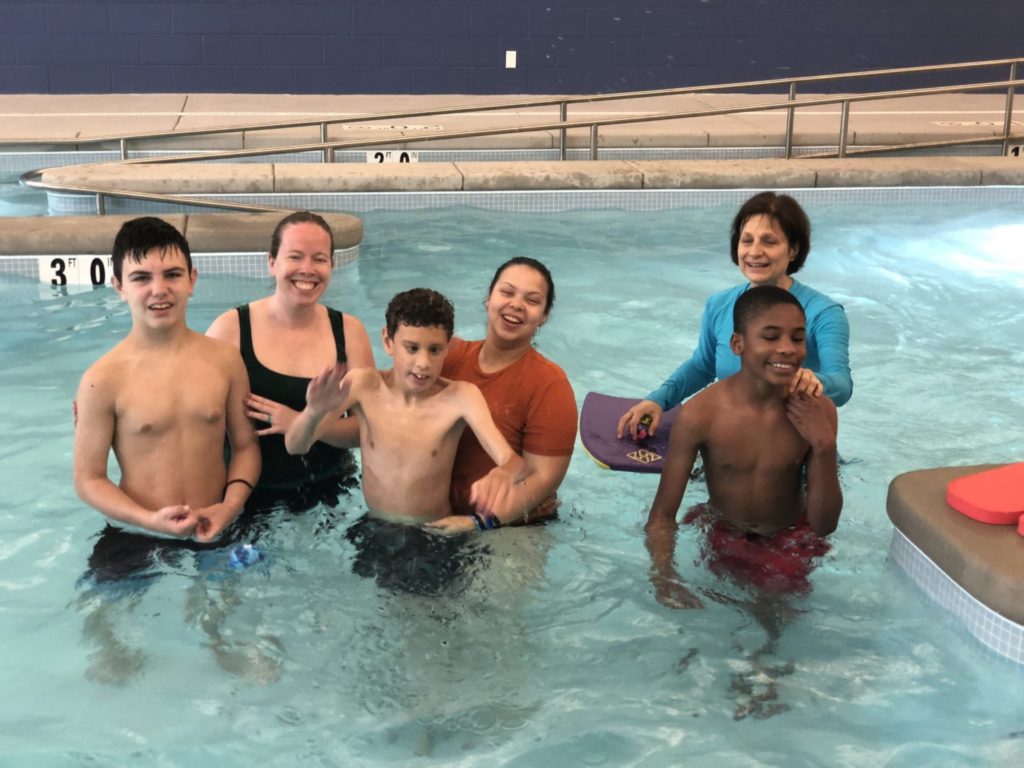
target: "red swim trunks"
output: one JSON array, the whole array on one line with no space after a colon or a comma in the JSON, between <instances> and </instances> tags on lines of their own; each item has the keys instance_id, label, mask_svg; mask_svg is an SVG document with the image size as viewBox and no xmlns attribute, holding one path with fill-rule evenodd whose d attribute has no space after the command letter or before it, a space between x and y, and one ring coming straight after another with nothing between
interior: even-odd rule
<instances>
[{"instance_id":1,"label":"red swim trunks","mask_svg":"<svg viewBox=\"0 0 1024 768\"><path fill-rule=\"evenodd\" d=\"M742 531L722 519L706 505L697 505L688 512L682 522L698 525L704 534L704 540L701 545L701 556L713 573L720 576L730 576L741 584L752 586L766 592L792 594L806 594L812 588L808 578L816 565L816 561L830 550L829 542L813 532L806 521L766 536Z\"/></svg>"}]
</instances>

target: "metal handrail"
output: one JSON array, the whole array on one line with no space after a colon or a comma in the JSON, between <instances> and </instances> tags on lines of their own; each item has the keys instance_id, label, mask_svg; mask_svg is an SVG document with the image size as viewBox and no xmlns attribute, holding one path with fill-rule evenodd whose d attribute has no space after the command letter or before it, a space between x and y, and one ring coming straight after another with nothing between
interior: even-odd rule
<instances>
[{"instance_id":1,"label":"metal handrail","mask_svg":"<svg viewBox=\"0 0 1024 768\"><path fill-rule=\"evenodd\" d=\"M844 106L841 116L841 127L848 124L850 103L898 98L1010 88L1024 85L1024 80L1004 80L967 85L943 86L905 90L875 92L863 94L809 98L791 102L770 102L678 112L638 115L623 117L562 122L548 122L523 125L441 132L403 137L400 143L406 144L448 139L471 138L552 130L563 126L567 129L588 128L724 115L840 104ZM316 151L361 148L397 143L392 139L379 138L307 143L291 145L154 157L136 158L91 163L82 165L137 165L182 162L192 162ZM596 149L592 135L589 147L592 157Z\"/></svg>"},{"instance_id":2,"label":"metal handrail","mask_svg":"<svg viewBox=\"0 0 1024 768\"><path fill-rule=\"evenodd\" d=\"M95 164L143 164L198 161L313 151L321 151L326 162L333 162L335 150L396 144L395 137L327 142L327 125L378 119L392 119L441 114L454 114L485 111L489 109L552 105L559 105L559 121L533 124L457 131L403 137L399 143L408 144L442 139L465 138L555 130L560 132L559 159L566 159L566 131L577 128L589 128L590 159L597 159L599 131L602 126L619 125L787 109L785 158L792 158L795 110L805 107L841 104L841 116L836 155L829 153L814 155L844 157L869 151L883 151L897 147L856 150L851 154L847 147L851 103L906 97L1000 89L1007 89L1003 131L1000 137L969 139L970 143L1002 142L1004 155L1011 140L1018 138L1011 133L1013 98L1016 87L1024 84L1016 75L1020 58L814 76L756 81L679 89L668 89L579 97L544 98L480 105L366 115L326 121L293 121L282 123L125 136L120 139L122 159ZM612 118L568 121L568 104L716 91L787 84L788 95L785 101L740 106ZM127 158L127 139L209 134L312 125L320 125L321 141L316 143L148 158ZM922 72L954 71L1010 64L1010 79L1002 81L797 99L796 84ZM116 190L53 185L40 181L44 169L23 174L20 181L28 186L97 194L97 208L102 212L104 195L205 205L204 199L149 193L122 193ZM248 210L281 210L271 207L210 201L210 206ZM961 139L906 146L947 146L966 142Z\"/></svg>"},{"instance_id":3,"label":"metal handrail","mask_svg":"<svg viewBox=\"0 0 1024 768\"><path fill-rule=\"evenodd\" d=\"M545 97L478 104L391 112L368 113L325 120L278 121L245 125L125 134L117 136L47 140L47 144L69 143L79 145L118 141L121 145L122 158L127 158L127 141L237 133L241 131L260 131L303 127L320 126L323 136L327 126L376 120L424 117L447 114L462 114L559 105L562 121L566 122L568 106L572 104L586 104L625 100L785 86L789 90L790 100L795 100L796 85L803 84L925 73L949 72L1004 65L1012 65L1010 80L1015 79L1016 63L1024 62L1024 58L1008 58L940 65L882 69L824 75L817 75L735 82L730 83L580 96ZM32 143L24 140L18 144Z\"/></svg>"},{"instance_id":4,"label":"metal handrail","mask_svg":"<svg viewBox=\"0 0 1024 768\"><path fill-rule=\"evenodd\" d=\"M118 190L113 188L78 185L65 185L39 181L38 176L44 173L46 169L25 172L18 180L24 185L49 191L63 191L81 194L92 194L96 196L96 213L104 216L106 212L106 198L111 197L169 204L188 205L205 208L217 208L226 210L250 213L265 212L289 212L290 208L197 197L148 192Z\"/></svg>"}]
</instances>

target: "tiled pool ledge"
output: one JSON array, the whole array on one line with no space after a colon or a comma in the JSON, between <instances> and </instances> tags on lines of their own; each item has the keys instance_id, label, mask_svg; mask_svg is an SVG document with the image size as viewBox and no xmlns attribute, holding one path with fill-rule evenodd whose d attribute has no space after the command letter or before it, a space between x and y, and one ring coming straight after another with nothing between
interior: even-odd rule
<instances>
[{"instance_id":1,"label":"tiled pool ledge","mask_svg":"<svg viewBox=\"0 0 1024 768\"><path fill-rule=\"evenodd\" d=\"M926 593L963 624L976 638L996 652L1020 664L1024 664L1024 538L1018 535L1015 526L988 525L968 518L953 510L946 502L946 488L950 480L992 467L983 465L922 470L900 474L890 484L887 502L887 512L894 525L891 553L893 558Z\"/></svg>"},{"instance_id":2,"label":"tiled pool ledge","mask_svg":"<svg viewBox=\"0 0 1024 768\"><path fill-rule=\"evenodd\" d=\"M355 216L376 211L418 210L459 206L503 212L552 213L581 209L594 210L610 209L643 212L740 204L754 192L767 188L786 191L805 205L826 204L948 205L953 204L1024 204L1024 184L1004 185L803 188L786 186L776 183L726 189L556 189L477 191L253 193L209 194L210 199L255 203L290 209L342 212L337 219L330 218L335 229L337 248L353 257L363 236L362 222ZM258 255L258 270L263 274L266 243L279 214L207 213L193 205L154 203L113 198L106 201L108 216L95 216L95 199L90 195L50 193L50 217L0 217L0 271L8 274L12 257L33 263L41 255L108 255L115 231L126 218L146 214L159 215L184 228L195 254L245 253ZM27 268L24 264L15 271L20 274Z\"/></svg>"},{"instance_id":3,"label":"tiled pool ledge","mask_svg":"<svg viewBox=\"0 0 1024 768\"><path fill-rule=\"evenodd\" d=\"M592 210L657 211L684 208L701 208L722 205L739 205L757 191L765 189L783 190L797 198L803 204L950 204L967 203L990 204L1024 204L1024 185L979 186L828 187L818 188L787 187L777 184L721 189L583 189L567 190L549 189L488 191L324 192L204 194L207 199L264 205L299 210L336 211L359 215L377 211L400 211L455 207L518 213L551 213L583 209ZM185 204L154 203L113 198L106 201L107 213L149 213L161 215L202 210ZM50 193L47 198L51 216L95 213L95 199L89 195Z\"/></svg>"},{"instance_id":4,"label":"tiled pool ledge","mask_svg":"<svg viewBox=\"0 0 1024 768\"><path fill-rule=\"evenodd\" d=\"M724 146L690 147L664 146L600 147L600 159L646 161L675 160L749 160L782 159L786 156L784 146ZM19 175L31 170L81 164L117 162L121 159L120 150L33 150L11 151L0 145L0 174ZM530 162L559 161L559 149L555 148L534 149L505 147L488 149L459 148L443 149L414 149L418 163L511 162ZM194 162L258 164L263 163L320 164L324 162L322 151L310 151L207 160L202 158L213 150L172 151L164 150L128 150L129 159L150 159L188 155L197 158ZM1002 146L990 142L942 147L927 147L887 151L877 157L1002 157ZM338 164L380 166L373 152L365 150L337 150L333 161ZM836 151L836 145L794 146L794 157L825 154ZM590 150L567 148L566 159L570 161L590 161Z\"/></svg>"},{"instance_id":5,"label":"tiled pool ledge","mask_svg":"<svg viewBox=\"0 0 1024 768\"><path fill-rule=\"evenodd\" d=\"M140 214L98 216L0 217L0 275L16 275L50 282L68 280L72 284L102 283L89 268L96 257L106 265L115 236L123 221ZM199 270L206 273L223 273L247 277L265 277L267 250L273 230L282 215L275 213L232 213L172 213L161 215L187 237L193 254L193 261ZM335 266L353 260L363 236L362 222L358 217L340 213L324 213L335 235Z\"/></svg>"},{"instance_id":6,"label":"tiled pool ledge","mask_svg":"<svg viewBox=\"0 0 1024 768\"><path fill-rule=\"evenodd\" d=\"M373 165L289 163L237 163L145 165L79 165L48 169L42 181L64 185L171 194L289 194L387 192L457 192L555 190L645 190L767 188L803 188L1024 185L1024 160L1013 157L878 157L847 159L594 160L586 161L447 162Z\"/></svg>"}]
</instances>

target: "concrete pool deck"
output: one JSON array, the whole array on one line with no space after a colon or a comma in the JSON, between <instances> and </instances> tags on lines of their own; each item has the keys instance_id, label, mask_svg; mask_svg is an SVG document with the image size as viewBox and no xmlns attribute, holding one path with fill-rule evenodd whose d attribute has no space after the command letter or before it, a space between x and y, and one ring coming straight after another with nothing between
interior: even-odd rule
<instances>
[{"instance_id":1,"label":"concrete pool deck","mask_svg":"<svg viewBox=\"0 0 1024 768\"><path fill-rule=\"evenodd\" d=\"M1024 156L921 155L902 157L711 159L714 149L782 147L787 113L782 111L752 112L601 127L599 150L637 150L663 148L706 150L708 155L691 159L618 159L583 160L487 160L399 163L336 162L331 164L262 161L133 165L100 164L52 166L42 177L50 183L131 191L201 195L330 192L703 189L1024 185ZM252 124L366 115L363 125L333 125L328 130L329 141L388 138L390 149L427 150L428 146L408 139L442 131L522 127L558 120L557 106L397 119L372 117L387 113L514 101L529 97L462 96L330 96L199 94L144 94L136 95L0 95L0 152L66 152L117 148L115 136L224 127L232 131L215 136L132 140L132 150L228 150L314 143L319 141L319 126L294 127L275 131L253 129ZM1002 135L1006 93L929 96L852 104L848 132L849 147L956 139L982 140ZM569 105L569 120L626 117L785 102L784 95L709 93ZM546 130L431 142L428 149L488 151L558 149L558 131ZM838 104L797 109L793 144L797 147L834 147L838 139L840 108ZM586 148L590 131L576 128L566 136L569 148ZM1012 129L1024 145L1024 106L1018 98ZM0 252L13 253L6 237ZM18 224L8 218L5 230Z\"/></svg>"},{"instance_id":2,"label":"concrete pool deck","mask_svg":"<svg viewBox=\"0 0 1024 768\"><path fill-rule=\"evenodd\" d=\"M139 142L137 149L183 148L238 149L320 141L317 125L272 131L241 127L261 123L367 116L365 125L332 125L327 132L330 140L392 138L399 148L417 148L406 139L438 131L471 130L556 122L559 114L556 106L381 120L373 115L468 105L488 105L532 98L527 96L407 95L308 96L255 94L138 94L130 95L0 95L0 146L17 144L25 148L85 148L84 142L123 135L219 128L238 128L218 136L188 137L183 140L146 139ZM1005 110L1005 93L953 94L854 103L851 107L849 145L860 146L951 138L986 138L1001 135ZM601 128L601 148L666 147L749 147L782 146L787 113L785 109L630 124ZM568 120L620 118L786 102L779 94L709 93L569 105ZM796 146L834 145L840 128L840 105L798 108L795 121ZM447 141L448 146L500 149L555 148L559 139L555 130ZM569 147L586 147L589 131L576 128L568 134ZM1024 134L1024 104L1014 112L1019 134ZM815 98L813 94L800 94L799 99Z\"/></svg>"}]
</instances>

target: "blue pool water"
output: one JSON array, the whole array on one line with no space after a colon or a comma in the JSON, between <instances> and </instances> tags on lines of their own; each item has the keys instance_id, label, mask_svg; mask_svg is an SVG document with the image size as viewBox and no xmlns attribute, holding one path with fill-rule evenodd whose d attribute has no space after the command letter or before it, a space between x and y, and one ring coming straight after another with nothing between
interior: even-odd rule
<instances>
[{"instance_id":1,"label":"blue pool water","mask_svg":"<svg viewBox=\"0 0 1024 768\"><path fill-rule=\"evenodd\" d=\"M332 510L277 514L259 544L265 559L244 570L230 569L226 550L163 564L142 584L100 589L79 581L103 520L77 500L71 487L70 402L83 369L124 335L129 314L109 288L60 296L29 281L0 281L0 429L5 483L0 508L0 622L6 642L0 674L0 763L16 765L402 765L607 766L744 765L1015 765L1024 760L1024 678L1017 667L987 651L917 589L887 557L891 527L884 512L887 484L895 474L920 467L1016 459L1024 457L1024 405L1023 214L1016 208L811 205L816 240L802 279L844 303L852 325L853 400L839 412L845 507L831 553L814 574L811 595L767 608L747 592L701 568L692 531L680 533L679 570L707 605L702 611L672 612L653 599L641 529L657 478L600 471L578 447L563 488L560 521L544 528L503 530L474 539L465 589L428 597L392 592L352 573L353 549L343 532L363 511L358 493ZM337 271L328 299L378 329L390 295L417 284L439 288L455 301L460 335L483 334L483 295L495 266L513 254L531 254L550 264L559 297L537 347L567 370L580 402L588 390L642 396L691 352L705 297L738 279L726 251L731 206L641 214L610 211L532 215L460 210L369 214L359 260ZM266 293L270 282L201 277L189 317L200 330L225 308ZM705 489L698 483L688 489L686 503L702 502Z\"/></svg>"},{"instance_id":2,"label":"blue pool water","mask_svg":"<svg viewBox=\"0 0 1024 768\"><path fill-rule=\"evenodd\" d=\"M46 192L22 186L18 182L18 174L6 174L0 173L0 216L26 216L45 215L47 208Z\"/></svg>"}]
</instances>

